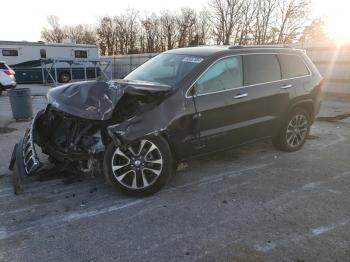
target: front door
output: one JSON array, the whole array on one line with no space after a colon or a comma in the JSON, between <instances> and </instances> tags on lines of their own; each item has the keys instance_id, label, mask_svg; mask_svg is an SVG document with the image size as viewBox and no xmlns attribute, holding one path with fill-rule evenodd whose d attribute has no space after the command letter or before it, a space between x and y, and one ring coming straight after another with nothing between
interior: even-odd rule
<instances>
[{"instance_id":1,"label":"front door","mask_svg":"<svg viewBox=\"0 0 350 262\"><path fill-rule=\"evenodd\" d=\"M197 113L194 118L197 122L199 133L199 139L196 145L198 151L203 152L223 149L236 144L244 143L246 139L245 133L250 124L250 109L246 107L249 100L249 96L243 86L242 60L241 56L230 56L218 60L207 69L196 82L194 86L195 90L191 93L194 95L194 102Z\"/></svg>"}]
</instances>

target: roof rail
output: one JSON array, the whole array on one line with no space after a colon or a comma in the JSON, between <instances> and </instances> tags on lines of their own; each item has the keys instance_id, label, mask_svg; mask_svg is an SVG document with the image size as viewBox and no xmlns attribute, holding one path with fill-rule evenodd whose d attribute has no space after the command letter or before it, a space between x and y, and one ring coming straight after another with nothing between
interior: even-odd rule
<instances>
[{"instance_id":1,"label":"roof rail","mask_svg":"<svg viewBox=\"0 0 350 262\"><path fill-rule=\"evenodd\" d=\"M289 45L274 45L270 44L272 45L237 45L229 46L229 49L243 49L248 48L246 49L253 48L294 48L293 46Z\"/></svg>"}]
</instances>

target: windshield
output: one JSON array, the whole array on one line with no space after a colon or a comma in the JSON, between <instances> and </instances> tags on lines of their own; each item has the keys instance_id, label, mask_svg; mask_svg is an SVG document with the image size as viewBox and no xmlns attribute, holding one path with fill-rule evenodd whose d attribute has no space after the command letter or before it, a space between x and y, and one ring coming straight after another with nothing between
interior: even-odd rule
<instances>
[{"instance_id":1,"label":"windshield","mask_svg":"<svg viewBox=\"0 0 350 262\"><path fill-rule=\"evenodd\" d=\"M196 56L173 54L166 54L162 53L149 60L145 63L126 76L124 79L129 80L138 80L143 81L156 82L162 84L173 86L177 84L187 75L200 63L204 60L202 57Z\"/></svg>"}]
</instances>

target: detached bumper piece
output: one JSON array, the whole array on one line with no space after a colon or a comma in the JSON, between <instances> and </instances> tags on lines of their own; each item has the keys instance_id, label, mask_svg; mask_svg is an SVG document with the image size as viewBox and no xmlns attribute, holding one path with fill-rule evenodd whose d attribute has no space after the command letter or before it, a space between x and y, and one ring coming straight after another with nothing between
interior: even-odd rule
<instances>
[{"instance_id":1,"label":"detached bumper piece","mask_svg":"<svg viewBox=\"0 0 350 262\"><path fill-rule=\"evenodd\" d=\"M24 137L20 139L19 143L15 145L13 151L9 167L10 170L13 171L13 179L14 193L19 194L23 189L23 182L25 177L29 176L33 174L38 170L41 165L36 152L34 144L33 136L33 132L35 125L35 121L37 117L35 117L32 122L30 127L25 133Z\"/></svg>"}]
</instances>

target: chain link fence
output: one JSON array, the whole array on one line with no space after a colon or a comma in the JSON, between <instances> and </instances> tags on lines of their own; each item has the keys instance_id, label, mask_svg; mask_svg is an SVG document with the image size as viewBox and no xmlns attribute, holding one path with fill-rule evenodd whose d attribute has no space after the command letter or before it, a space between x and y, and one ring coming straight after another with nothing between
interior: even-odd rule
<instances>
[{"instance_id":1,"label":"chain link fence","mask_svg":"<svg viewBox=\"0 0 350 262\"><path fill-rule=\"evenodd\" d=\"M159 53L149 53L145 54L138 54L128 55L112 56L108 57L112 59L112 79L119 79L123 78L129 73L142 64L151 58L157 55Z\"/></svg>"}]
</instances>

